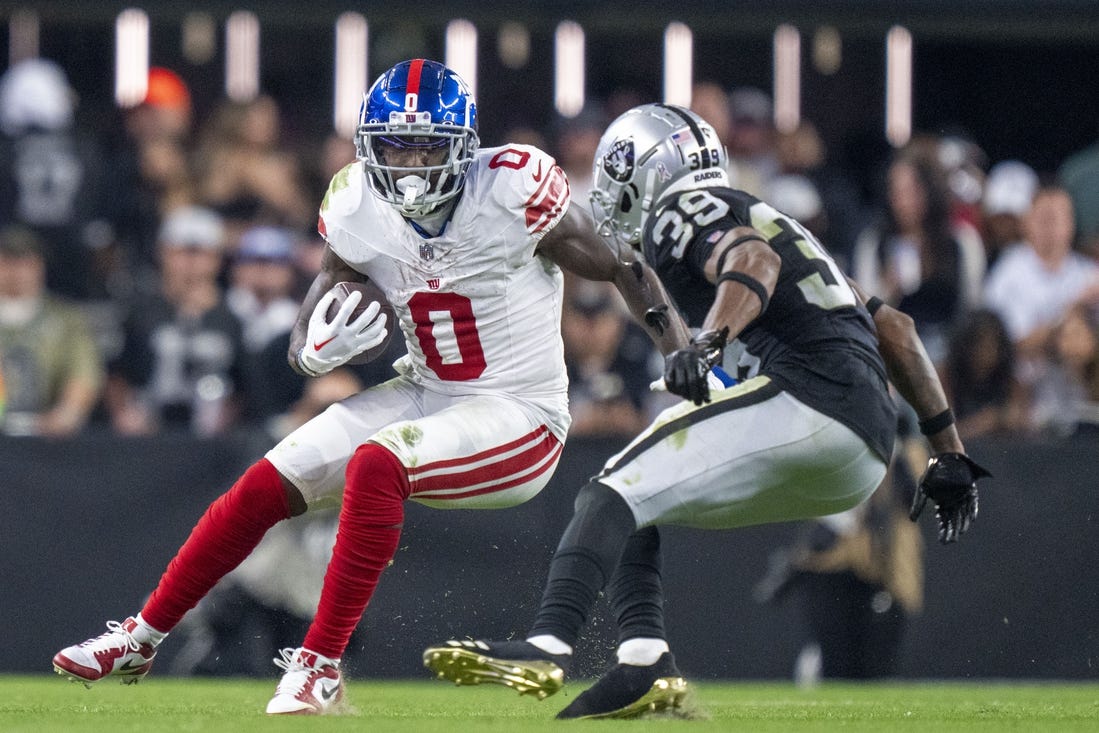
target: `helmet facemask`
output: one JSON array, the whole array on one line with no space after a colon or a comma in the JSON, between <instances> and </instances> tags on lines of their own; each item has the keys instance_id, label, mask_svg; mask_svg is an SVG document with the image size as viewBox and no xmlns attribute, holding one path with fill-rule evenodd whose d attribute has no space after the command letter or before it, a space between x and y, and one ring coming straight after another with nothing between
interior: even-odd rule
<instances>
[{"instance_id":1,"label":"helmet facemask","mask_svg":"<svg viewBox=\"0 0 1099 733\"><path fill-rule=\"evenodd\" d=\"M357 154L362 159L374 191L409 217L423 216L430 213L460 192L466 171L471 163L477 144L476 134L471 129L455 125L432 123L428 112L415 113L418 122L406 123L406 113L391 112L389 124L370 123L359 126L356 137ZM393 165L390 160L417 152L427 153L424 165Z\"/></svg>"}]
</instances>

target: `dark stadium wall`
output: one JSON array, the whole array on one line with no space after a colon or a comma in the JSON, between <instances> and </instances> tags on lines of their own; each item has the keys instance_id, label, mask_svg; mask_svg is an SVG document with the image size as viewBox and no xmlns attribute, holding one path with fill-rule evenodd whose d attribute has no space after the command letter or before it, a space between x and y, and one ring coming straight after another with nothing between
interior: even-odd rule
<instances>
[{"instance_id":1,"label":"dark stadium wall","mask_svg":"<svg viewBox=\"0 0 1099 733\"><path fill-rule=\"evenodd\" d=\"M210 442L172 436L125 440L95 434L64 442L0 437L3 494L7 500L0 542L1 620L11 630L0 672L46 673L55 650L102 630L103 621L135 612L204 507L267 447L262 436L245 434ZM956 545L944 547L935 543L930 518L925 516L927 593L926 610L913 621L904 647L901 674L905 678L970 678L1099 679L1099 531L1098 452L1093 439L1056 443L974 442L970 453L996 475L982 486L981 514L975 527ZM540 496L520 508L501 512L436 511L410 504L402 546L349 650L347 665L354 677L425 677L419 658L423 646L453 636L522 634L533 617L549 560L577 490L619 443L579 438L569 441L554 481ZM695 678L789 679L801 639L796 611L788 605L761 605L752 600L751 588L765 572L770 551L790 541L795 527L783 525L718 533L672 528L663 531L669 634L683 671ZM578 675L595 675L612 656L614 639L601 601L575 664ZM166 675L180 641L170 635L157 662L157 672Z\"/></svg>"}]
</instances>

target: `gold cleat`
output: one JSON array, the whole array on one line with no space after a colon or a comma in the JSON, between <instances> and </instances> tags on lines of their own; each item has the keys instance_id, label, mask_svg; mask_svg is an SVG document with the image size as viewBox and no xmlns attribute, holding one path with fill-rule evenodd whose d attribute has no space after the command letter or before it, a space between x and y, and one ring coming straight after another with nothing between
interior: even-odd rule
<instances>
[{"instance_id":1,"label":"gold cleat","mask_svg":"<svg viewBox=\"0 0 1099 733\"><path fill-rule=\"evenodd\" d=\"M580 716L576 719L633 719L642 717L649 714L673 712L681 709L687 696L688 688L687 681L683 677L658 678L647 693L632 703L621 708L607 712Z\"/></svg>"},{"instance_id":2,"label":"gold cleat","mask_svg":"<svg viewBox=\"0 0 1099 733\"><path fill-rule=\"evenodd\" d=\"M532 695L541 700L559 691L564 683L564 668L549 659L508 659L491 655L492 649L489 643L469 641L451 641L443 645L430 647L423 652L424 665L434 673L437 679L450 681L457 685L498 684L512 688L522 695ZM505 642L494 645L499 647L521 644L524 642Z\"/></svg>"},{"instance_id":3,"label":"gold cleat","mask_svg":"<svg viewBox=\"0 0 1099 733\"><path fill-rule=\"evenodd\" d=\"M557 719L631 719L644 717L651 714L685 718L694 717L685 709L689 693L688 684L676 666L671 652L665 652L651 665L616 664L606 672L590 687L574 698L568 706L557 714Z\"/></svg>"}]
</instances>

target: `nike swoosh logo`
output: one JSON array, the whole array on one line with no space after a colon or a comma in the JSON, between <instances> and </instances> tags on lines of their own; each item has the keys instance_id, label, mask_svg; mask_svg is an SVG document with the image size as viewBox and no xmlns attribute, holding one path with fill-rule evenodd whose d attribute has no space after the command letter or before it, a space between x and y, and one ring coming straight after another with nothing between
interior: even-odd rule
<instances>
[{"instance_id":1,"label":"nike swoosh logo","mask_svg":"<svg viewBox=\"0 0 1099 733\"><path fill-rule=\"evenodd\" d=\"M324 341L319 343L314 343L314 350L319 352L321 349L337 337L334 336Z\"/></svg>"},{"instance_id":2,"label":"nike swoosh logo","mask_svg":"<svg viewBox=\"0 0 1099 733\"><path fill-rule=\"evenodd\" d=\"M134 664L134 660L128 660L118 668L118 671L134 671L138 670L146 664L147 660L141 662L137 664Z\"/></svg>"},{"instance_id":3,"label":"nike swoosh logo","mask_svg":"<svg viewBox=\"0 0 1099 733\"><path fill-rule=\"evenodd\" d=\"M322 700L327 701L334 697L340 687L337 685L329 688L322 685L320 692Z\"/></svg>"},{"instance_id":4,"label":"nike swoosh logo","mask_svg":"<svg viewBox=\"0 0 1099 733\"><path fill-rule=\"evenodd\" d=\"M540 182L543 176L542 169L542 161L539 159L538 164L537 172L532 175L534 182Z\"/></svg>"}]
</instances>

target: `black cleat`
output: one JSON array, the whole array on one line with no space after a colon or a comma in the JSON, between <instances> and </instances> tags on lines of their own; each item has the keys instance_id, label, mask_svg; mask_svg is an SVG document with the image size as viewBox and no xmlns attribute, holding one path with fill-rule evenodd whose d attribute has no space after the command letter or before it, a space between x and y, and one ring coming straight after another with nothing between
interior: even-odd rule
<instances>
[{"instance_id":1,"label":"black cleat","mask_svg":"<svg viewBox=\"0 0 1099 733\"><path fill-rule=\"evenodd\" d=\"M423 654L424 665L433 672L438 679L448 680L458 685L499 684L513 688L521 694L531 694L541 700L557 692L563 686L565 674L571 655L552 655L525 641L511 641L451 640L444 644L428 647Z\"/></svg>"},{"instance_id":2,"label":"black cleat","mask_svg":"<svg viewBox=\"0 0 1099 733\"><path fill-rule=\"evenodd\" d=\"M594 685L581 694L557 715L557 719L628 719L640 717L648 713L680 712L687 695L687 683L677 668L671 652L665 652L653 665L643 666L617 664L598 679Z\"/></svg>"}]
</instances>

